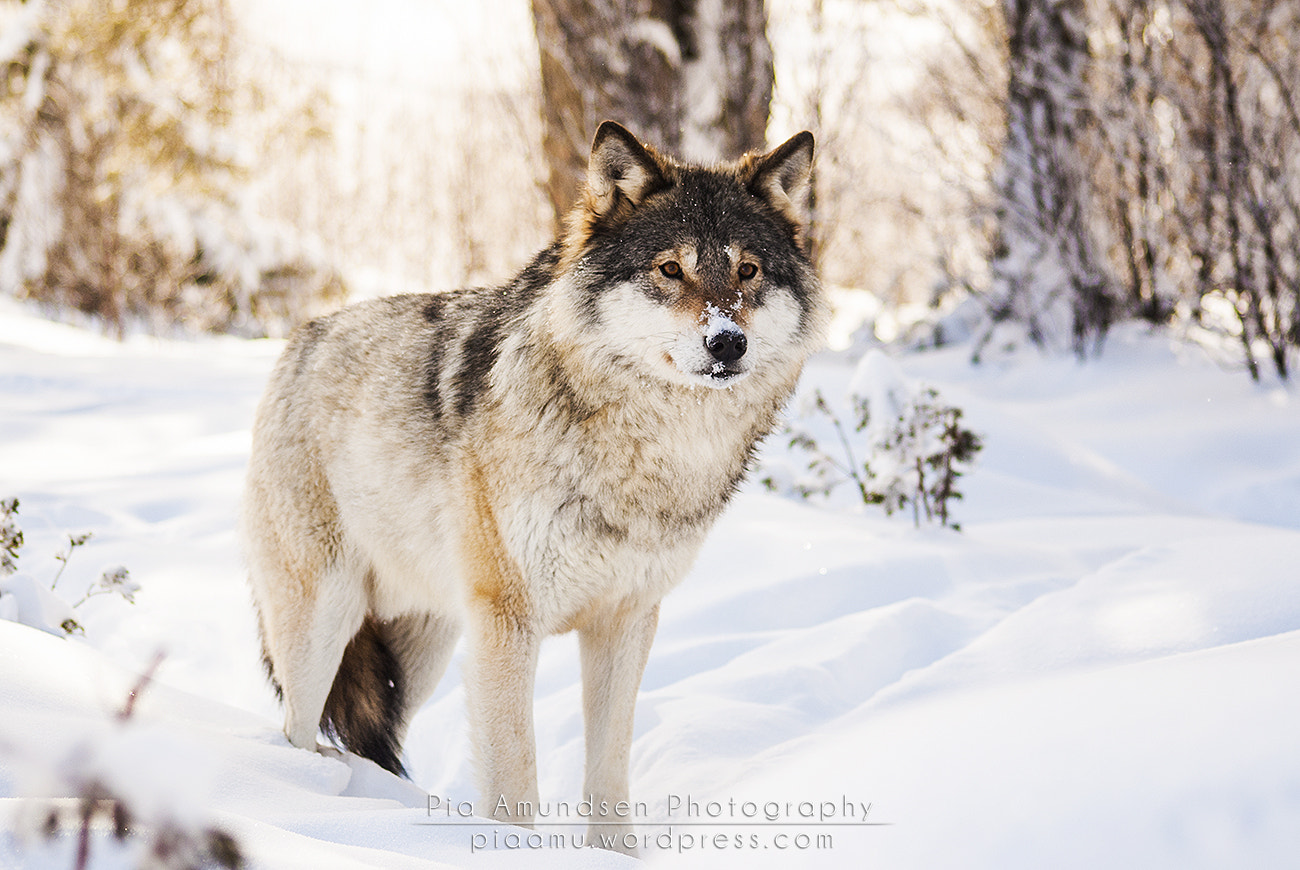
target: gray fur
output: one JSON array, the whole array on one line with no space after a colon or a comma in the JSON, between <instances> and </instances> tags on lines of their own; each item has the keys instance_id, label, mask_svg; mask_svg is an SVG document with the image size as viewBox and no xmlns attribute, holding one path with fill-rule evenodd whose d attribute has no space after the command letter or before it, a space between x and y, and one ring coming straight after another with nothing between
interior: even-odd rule
<instances>
[{"instance_id":1,"label":"gray fur","mask_svg":"<svg viewBox=\"0 0 1300 870\"><path fill-rule=\"evenodd\" d=\"M608 122L596 135L586 194L564 234L505 287L384 298L358 304L298 329L277 365L257 414L243 516L251 579L272 678L283 689L287 735L297 746L314 747L318 726L393 770L401 770L397 751L412 716L432 691L461 632L469 639L465 681L485 814L527 825L537 786L531 719L532 677L539 642L548 635L577 629L582 649L587 741L586 790L597 802L626 800L632 709L662 596L686 574L705 535L745 475L756 443L769 431L825 325L826 305L802 244L802 202L813 145L805 133L775 151L711 169L678 164ZM705 339L744 334L724 359ZM621 820L604 816L591 820L596 830L623 832Z\"/></svg>"}]
</instances>

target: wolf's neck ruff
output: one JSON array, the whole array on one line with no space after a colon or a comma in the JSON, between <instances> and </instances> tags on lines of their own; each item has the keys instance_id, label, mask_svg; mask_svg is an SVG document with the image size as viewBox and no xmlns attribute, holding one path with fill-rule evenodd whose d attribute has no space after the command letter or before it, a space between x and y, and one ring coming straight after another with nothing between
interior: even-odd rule
<instances>
[{"instance_id":1,"label":"wolf's neck ruff","mask_svg":"<svg viewBox=\"0 0 1300 870\"><path fill-rule=\"evenodd\" d=\"M538 794L530 707L539 642L547 635L576 629L582 655L587 751L585 793L610 808L628 798L627 769L637 688L655 630L658 602L687 572L707 531L737 489L758 441L769 431L826 324L826 303L802 245L813 138L802 133L771 152L710 168L678 163L608 122L595 135L585 191L560 237L505 287L375 299L310 323L294 334L272 376L255 421L243 520L251 579L269 672L284 694L286 735L297 746L314 747L321 726L346 747L398 772L401 743L413 715L434 690L459 635L470 641L464 676L484 814L506 805L502 820L528 824ZM593 818L597 832L622 834L624 819Z\"/></svg>"}]
</instances>

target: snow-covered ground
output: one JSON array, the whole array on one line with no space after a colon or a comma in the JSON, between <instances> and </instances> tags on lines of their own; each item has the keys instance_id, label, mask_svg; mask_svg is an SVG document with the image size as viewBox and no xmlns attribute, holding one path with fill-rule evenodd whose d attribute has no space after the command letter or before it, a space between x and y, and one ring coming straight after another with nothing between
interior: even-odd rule
<instances>
[{"instance_id":1,"label":"snow-covered ground","mask_svg":"<svg viewBox=\"0 0 1300 870\"><path fill-rule=\"evenodd\" d=\"M1113 336L1102 359L1086 364L1024 352L972 369L963 348L897 358L904 376L936 386L985 440L956 512L962 532L922 527L835 499L829 504L793 503L750 485L717 527L691 576L667 599L639 702L631 773L645 858L663 864L901 868L1277 868L1295 865L1300 848L1300 402L1292 388L1252 385L1243 373L1220 369L1197 348L1128 328ZM0 867L72 867L73 835L42 843L31 796L70 797L78 777L99 776L151 818L232 832L256 867L629 866L629 860L603 851L532 847L520 832L428 810L429 795L453 807L474 797L457 667L416 720L407 749L413 785L359 761L293 750L279 734L279 713L264 681L234 528L253 408L279 344L230 340L111 342L0 302L0 496L21 498L22 574L46 584L67 533L95 533L72 557L58 589L71 602L108 566L126 565L140 588L135 603L100 595L76 610L86 636L66 639L0 620L0 816L28 835L0 834ZM536 707L542 801L581 811L581 726L576 643L561 637L543 647ZM838 398L852 378L852 365L825 357L812 365L805 381ZM93 866L131 866L130 851L101 830L92 843ZM160 651L166 657L127 722L115 719L131 688Z\"/></svg>"}]
</instances>

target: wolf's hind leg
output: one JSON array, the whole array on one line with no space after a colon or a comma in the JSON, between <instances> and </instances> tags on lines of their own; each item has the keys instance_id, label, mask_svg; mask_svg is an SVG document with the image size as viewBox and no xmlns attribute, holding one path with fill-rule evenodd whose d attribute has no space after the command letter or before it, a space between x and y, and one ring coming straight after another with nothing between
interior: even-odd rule
<instances>
[{"instance_id":1,"label":"wolf's hind leg","mask_svg":"<svg viewBox=\"0 0 1300 870\"><path fill-rule=\"evenodd\" d=\"M281 687L285 711L285 734L292 744L301 748L314 749L323 711L346 647L361 626L367 607L363 568L341 559L322 572L314 595L304 595L282 614L266 614L268 624L273 621L278 628L267 635L267 651L272 661L275 679ZM286 577L286 584L295 581Z\"/></svg>"},{"instance_id":2,"label":"wolf's hind leg","mask_svg":"<svg viewBox=\"0 0 1300 870\"><path fill-rule=\"evenodd\" d=\"M593 806L613 808L629 799L629 768L636 697L657 627L658 603L648 607L622 607L610 613L597 613L579 632L583 695L586 760L584 795L590 796ZM594 815L590 821L591 842L600 842L599 838L614 838L614 849L635 854L636 849L623 843L623 836L633 831L628 819L612 815Z\"/></svg>"}]
</instances>

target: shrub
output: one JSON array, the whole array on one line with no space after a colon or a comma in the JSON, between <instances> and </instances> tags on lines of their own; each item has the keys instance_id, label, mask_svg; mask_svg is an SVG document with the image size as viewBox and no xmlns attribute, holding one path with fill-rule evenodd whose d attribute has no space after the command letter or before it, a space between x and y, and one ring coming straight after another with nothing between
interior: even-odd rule
<instances>
[{"instance_id":1,"label":"shrub","mask_svg":"<svg viewBox=\"0 0 1300 870\"><path fill-rule=\"evenodd\" d=\"M957 484L982 446L980 437L962 425L962 410L944 403L934 388L910 388L890 366L881 365L880 359L867 359L860 371L861 391L875 394L869 398L854 390L848 400L851 416L847 424L819 390L814 390L800 422L787 424L784 431L790 451L803 455L803 471L790 475L771 467L762 482L770 489L804 498L825 497L843 484L851 483L862 503L882 506L889 516L910 506L914 523L938 521L944 527L960 528L951 517L951 502L962 497ZM825 446L827 424L834 437L831 447Z\"/></svg>"}]
</instances>

